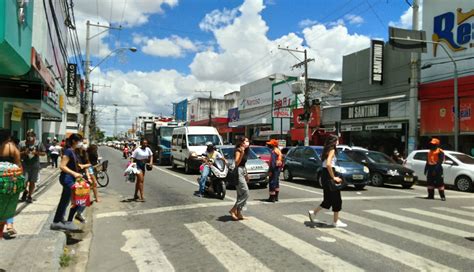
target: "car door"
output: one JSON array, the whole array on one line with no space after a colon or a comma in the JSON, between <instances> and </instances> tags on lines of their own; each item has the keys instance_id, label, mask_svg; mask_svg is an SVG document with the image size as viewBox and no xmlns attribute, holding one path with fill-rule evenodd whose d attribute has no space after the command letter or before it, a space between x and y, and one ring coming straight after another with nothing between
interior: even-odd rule
<instances>
[{"instance_id":1,"label":"car door","mask_svg":"<svg viewBox=\"0 0 474 272\"><path fill-rule=\"evenodd\" d=\"M442 165L443 169L444 181L444 183L450 185L454 185L456 176L459 171L459 165L456 161L451 155L445 153L445 160Z\"/></svg>"},{"instance_id":2,"label":"car door","mask_svg":"<svg viewBox=\"0 0 474 272\"><path fill-rule=\"evenodd\" d=\"M301 174L303 178L310 180L316 180L317 178L317 174L318 170L321 166L321 162L315 151L311 148L310 147L306 147L303 151L302 156L302 166L301 170L302 170Z\"/></svg>"},{"instance_id":3,"label":"car door","mask_svg":"<svg viewBox=\"0 0 474 272\"><path fill-rule=\"evenodd\" d=\"M292 164L291 171L294 177L302 177L303 175L303 162L302 164L303 152L304 148L300 147L298 147L294 150L292 158Z\"/></svg>"},{"instance_id":4,"label":"car door","mask_svg":"<svg viewBox=\"0 0 474 272\"><path fill-rule=\"evenodd\" d=\"M415 173L418 177L419 180L426 181L426 177L424 173L427 157L428 152L426 151L419 151L414 154L411 164L409 168L415 171Z\"/></svg>"}]
</instances>

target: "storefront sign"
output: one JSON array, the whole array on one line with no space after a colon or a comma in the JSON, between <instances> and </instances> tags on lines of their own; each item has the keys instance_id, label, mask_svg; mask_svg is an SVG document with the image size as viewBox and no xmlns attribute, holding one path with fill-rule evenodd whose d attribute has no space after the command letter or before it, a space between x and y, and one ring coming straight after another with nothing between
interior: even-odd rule
<instances>
[{"instance_id":1,"label":"storefront sign","mask_svg":"<svg viewBox=\"0 0 474 272\"><path fill-rule=\"evenodd\" d=\"M272 104L271 103L271 94L270 92L267 92L246 98L242 98L238 108L241 111L259 107Z\"/></svg>"},{"instance_id":2,"label":"storefront sign","mask_svg":"<svg viewBox=\"0 0 474 272\"><path fill-rule=\"evenodd\" d=\"M40 54L36 52L37 51L33 48L32 47L31 63L32 65L41 77L42 79L51 90L55 90L55 81L53 76L49 70L44 63Z\"/></svg>"},{"instance_id":3,"label":"storefront sign","mask_svg":"<svg viewBox=\"0 0 474 272\"><path fill-rule=\"evenodd\" d=\"M363 126L361 125L354 126L348 125L350 126L341 126L341 130L342 132L355 131L361 131L363 130Z\"/></svg>"},{"instance_id":4,"label":"storefront sign","mask_svg":"<svg viewBox=\"0 0 474 272\"><path fill-rule=\"evenodd\" d=\"M69 97L74 97L76 96L77 82L77 64L71 63L70 62L67 66L67 82L66 95Z\"/></svg>"},{"instance_id":5,"label":"storefront sign","mask_svg":"<svg viewBox=\"0 0 474 272\"><path fill-rule=\"evenodd\" d=\"M229 122L235 122L240 120L240 113L238 108L232 108L228 110L228 116Z\"/></svg>"},{"instance_id":6,"label":"storefront sign","mask_svg":"<svg viewBox=\"0 0 474 272\"><path fill-rule=\"evenodd\" d=\"M383 82L383 72L384 42L379 40L372 40L371 42L370 59L370 69L369 73L370 77L370 84L375 84L373 83L382 84Z\"/></svg>"},{"instance_id":7,"label":"storefront sign","mask_svg":"<svg viewBox=\"0 0 474 272\"><path fill-rule=\"evenodd\" d=\"M309 125L309 127L313 128L321 126L320 125L321 118L320 107L318 106L313 106L311 110L310 120ZM304 108L299 108L297 109L293 109L293 116L294 128L304 128L304 122L300 117L304 112Z\"/></svg>"},{"instance_id":8,"label":"storefront sign","mask_svg":"<svg viewBox=\"0 0 474 272\"><path fill-rule=\"evenodd\" d=\"M433 100L421 101L421 110L420 133L422 135L431 135L435 134L442 135L448 135L453 133L454 127L454 117L453 98L448 99ZM460 100L459 114L460 112L460 132L474 132L474 118L472 118L472 112L474 105L474 97L462 97Z\"/></svg>"},{"instance_id":9,"label":"storefront sign","mask_svg":"<svg viewBox=\"0 0 474 272\"><path fill-rule=\"evenodd\" d=\"M277 118L292 118L292 108L295 108L297 104L296 95L292 93L291 86L288 81L283 81L273 85L272 88L273 94L272 117Z\"/></svg>"},{"instance_id":10,"label":"storefront sign","mask_svg":"<svg viewBox=\"0 0 474 272\"><path fill-rule=\"evenodd\" d=\"M366 125L365 128L367 130L381 130L385 129L385 125L383 124L369 124L371 125Z\"/></svg>"},{"instance_id":11,"label":"storefront sign","mask_svg":"<svg viewBox=\"0 0 474 272\"><path fill-rule=\"evenodd\" d=\"M388 103L381 103L379 104L374 104L355 106L345 107L341 108L341 119L345 120L350 119L360 119L367 118L384 117L388 117Z\"/></svg>"},{"instance_id":12,"label":"storefront sign","mask_svg":"<svg viewBox=\"0 0 474 272\"><path fill-rule=\"evenodd\" d=\"M43 116L42 121L53 122L62 122L62 118L58 117L44 117Z\"/></svg>"},{"instance_id":13,"label":"storefront sign","mask_svg":"<svg viewBox=\"0 0 474 272\"><path fill-rule=\"evenodd\" d=\"M27 112L23 114L24 118L27 119L41 119L41 113Z\"/></svg>"},{"instance_id":14,"label":"storefront sign","mask_svg":"<svg viewBox=\"0 0 474 272\"><path fill-rule=\"evenodd\" d=\"M22 118L23 110L19 108L15 107L14 106L12 110L11 121L15 121L20 122Z\"/></svg>"}]
</instances>

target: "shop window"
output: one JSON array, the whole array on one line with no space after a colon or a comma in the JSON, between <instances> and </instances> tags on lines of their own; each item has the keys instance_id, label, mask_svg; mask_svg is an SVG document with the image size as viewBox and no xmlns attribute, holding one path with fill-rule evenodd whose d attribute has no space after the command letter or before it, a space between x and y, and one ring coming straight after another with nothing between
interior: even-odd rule
<instances>
[{"instance_id":1,"label":"shop window","mask_svg":"<svg viewBox=\"0 0 474 272\"><path fill-rule=\"evenodd\" d=\"M427 159L427 152L417 152L414 156L414 158L412 159L417 160L426 161Z\"/></svg>"}]
</instances>

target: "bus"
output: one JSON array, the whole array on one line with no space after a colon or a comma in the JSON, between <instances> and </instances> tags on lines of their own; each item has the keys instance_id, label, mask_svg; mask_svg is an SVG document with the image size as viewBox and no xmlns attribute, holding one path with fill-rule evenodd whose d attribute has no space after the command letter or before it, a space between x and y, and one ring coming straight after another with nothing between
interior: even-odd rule
<instances>
[{"instance_id":1,"label":"bus","mask_svg":"<svg viewBox=\"0 0 474 272\"><path fill-rule=\"evenodd\" d=\"M147 124L144 135L146 140L148 140L149 146L153 153L153 157L155 162L162 165L170 164L171 150L171 143L172 133L174 128L178 127L178 123L171 121L156 121L151 124Z\"/></svg>"}]
</instances>

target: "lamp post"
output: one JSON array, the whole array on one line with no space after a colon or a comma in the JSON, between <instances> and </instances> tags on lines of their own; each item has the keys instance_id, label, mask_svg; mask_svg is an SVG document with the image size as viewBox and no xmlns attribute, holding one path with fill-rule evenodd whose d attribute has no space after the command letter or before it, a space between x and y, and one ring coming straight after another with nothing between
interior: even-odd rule
<instances>
[{"instance_id":1,"label":"lamp post","mask_svg":"<svg viewBox=\"0 0 474 272\"><path fill-rule=\"evenodd\" d=\"M454 147L455 151L459 151L459 108L458 85L458 71L456 62L443 43L439 42L424 40L413 39L407 38L392 37L389 39L407 41L420 42L434 44L439 45L444 51L450 60L453 64L454 68L454 78L453 76L454 84L454 134ZM421 69L426 69L432 66L434 64L428 63L422 66ZM416 112L412 114L417 114Z\"/></svg>"}]
</instances>

